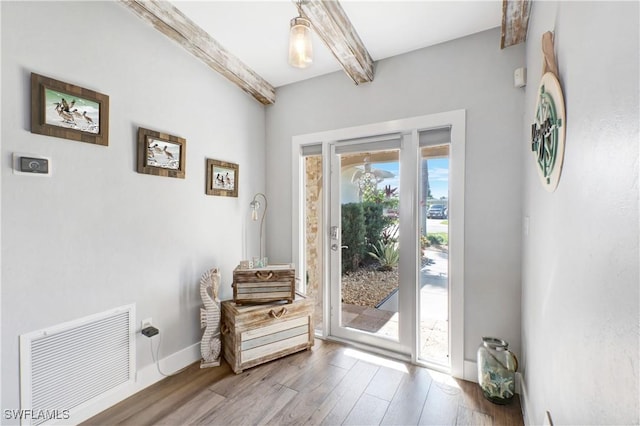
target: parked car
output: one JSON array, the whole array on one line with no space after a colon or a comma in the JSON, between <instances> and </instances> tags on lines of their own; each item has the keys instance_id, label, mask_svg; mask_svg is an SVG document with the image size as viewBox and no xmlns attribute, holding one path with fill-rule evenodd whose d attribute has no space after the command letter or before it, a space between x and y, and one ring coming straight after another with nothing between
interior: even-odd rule
<instances>
[{"instance_id":1,"label":"parked car","mask_svg":"<svg viewBox=\"0 0 640 426\"><path fill-rule=\"evenodd\" d=\"M443 205L433 205L431 206L430 206L427 212L427 218L447 219L447 208Z\"/></svg>"}]
</instances>

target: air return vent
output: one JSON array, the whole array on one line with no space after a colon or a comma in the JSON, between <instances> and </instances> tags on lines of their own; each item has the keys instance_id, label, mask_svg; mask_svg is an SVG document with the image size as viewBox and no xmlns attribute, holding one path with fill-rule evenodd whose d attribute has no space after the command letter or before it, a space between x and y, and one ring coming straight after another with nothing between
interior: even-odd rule
<instances>
[{"instance_id":1,"label":"air return vent","mask_svg":"<svg viewBox=\"0 0 640 426\"><path fill-rule=\"evenodd\" d=\"M73 414L79 407L94 402L106 393L126 383L134 380L135 368L135 353L134 338L135 308L133 304L20 336L21 409L30 411L33 415L26 419L23 423L36 425L69 416L73 419Z\"/></svg>"}]
</instances>

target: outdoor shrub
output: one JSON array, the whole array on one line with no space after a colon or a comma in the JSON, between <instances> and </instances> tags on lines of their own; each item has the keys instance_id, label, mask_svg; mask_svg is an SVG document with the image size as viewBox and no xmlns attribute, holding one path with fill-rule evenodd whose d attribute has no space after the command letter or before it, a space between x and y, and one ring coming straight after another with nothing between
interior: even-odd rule
<instances>
[{"instance_id":1,"label":"outdoor shrub","mask_svg":"<svg viewBox=\"0 0 640 426\"><path fill-rule=\"evenodd\" d=\"M380 240L384 229L388 221L383 215L383 205L381 204L370 202L364 202L362 205L364 214L366 243L372 246L376 246Z\"/></svg>"},{"instance_id":2,"label":"outdoor shrub","mask_svg":"<svg viewBox=\"0 0 640 426\"><path fill-rule=\"evenodd\" d=\"M358 268L360 263L363 259L366 245L365 244L366 232L364 210L360 203L350 203L342 205L342 245L348 247L342 250L342 273L354 271Z\"/></svg>"},{"instance_id":3,"label":"outdoor shrub","mask_svg":"<svg viewBox=\"0 0 640 426\"><path fill-rule=\"evenodd\" d=\"M396 221L386 226L382 233L380 237L380 241L385 244L392 242L398 242L399 227L399 223Z\"/></svg>"},{"instance_id":4,"label":"outdoor shrub","mask_svg":"<svg viewBox=\"0 0 640 426\"><path fill-rule=\"evenodd\" d=\"M380 242L377 246L373 246L373 252L369 252L369 255L376 259L380 264L379 271L390 271L393 267L397 265L399 261L399 250L398 246L396 242L390 242L386 244Z\"/></svg>"},{"instance_id":5,"label":"outdoor shrub","mask_svg":"<svg viewBox=\"0 0 640 426\"><path fill-rule=\"evenodd\" d=\"M421 235L420 238L420 244L421 250L425 250L427 248L431 246L431 244L429 240L426 235Z\"/></svg>"},{"instance_id":6,"label":"outdoor shrub","mask_svg":"<svg viewBox=\"0 0 640 426\"><path fill-rule=\"evenodd\" d=\"M439 233L431 233L427 234L427 238L430 244L433 245L448 245L448 237L447 233L441 232Z\"/></svg>"}]
</instances>

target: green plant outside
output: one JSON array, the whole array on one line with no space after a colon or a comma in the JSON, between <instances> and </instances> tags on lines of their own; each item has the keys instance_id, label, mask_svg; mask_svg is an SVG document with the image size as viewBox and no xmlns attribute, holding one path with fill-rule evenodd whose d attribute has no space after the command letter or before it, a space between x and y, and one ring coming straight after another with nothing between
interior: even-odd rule
<instances>
[{"instance_id":1,"label":"green plant outside","mask_svg":"<svg viewBox=\"0 0 640 426\"><path fill-rule=\"evenodd\" d=\"M399 260L399 252L398 243L389 241L386 245L381 241L377 246L373 246L373 252L368 252L368 254L377 260L380 264L380 271L388 271L398 264Z\"/></svg>"},{"instance_id":2,"label":"green plant outside","mask_svg":"<svg viewBox=\"0 0 640 426\"><path fill-rule=\"evenodd\" d=\"M349 203L342 205L342 234L341 232L342 245L347 247L342 250L342 273L355 271L359 266L364 257L365 251L365 242L366 234L364 210L360 203Z\"/></svg>"},{"instance_id":3,"label":"green plant outside","mask_svg":"<svg viewBox=\"0 0 640 426\"><path fill-rule=\"evenodd\" d=\"M370 202L363 202L362 205L364 214L365 226L365 230L366 246L376 246L381 239L384 228L388 225L388 220L383 215L383 205L378 203Z\"/></svg>"},{"instance_id":4,"label":"green plant outside","mask_svg":"<svg viewBox=\"0 0 640 426\"><path fill-rule=\"evenodd\" d=\"M436 233L428 233L426 237L430 244L431 245L448 245L448 233L446 232L440 232Z\"/></svg>"}]
</instances>

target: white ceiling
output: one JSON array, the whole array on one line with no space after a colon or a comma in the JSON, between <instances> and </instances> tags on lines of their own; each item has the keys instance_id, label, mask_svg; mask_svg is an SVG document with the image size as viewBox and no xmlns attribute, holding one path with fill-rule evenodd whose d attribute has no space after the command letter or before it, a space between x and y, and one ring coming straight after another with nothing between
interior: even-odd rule
<instances>
[{"instance_id":1,"label":"white ceiling","mask_svg":"<svg viewBox=\"0 0 640 426\"><path fill-rule=\"evenodd\" d=\"M314 61L310 68L301 70L289 66L287 62L289 21L297 15L296 5L290 0L232 1L194 1L174 0L172 3L234 55L276 87L336 71L342 68L317 36L313 38ZM502 0L464 1L375 1L341 0L341 4L374 61L465 36L501 25ZM496 47L501 41L496 38Z\"/></svg>"}]
</instances>

